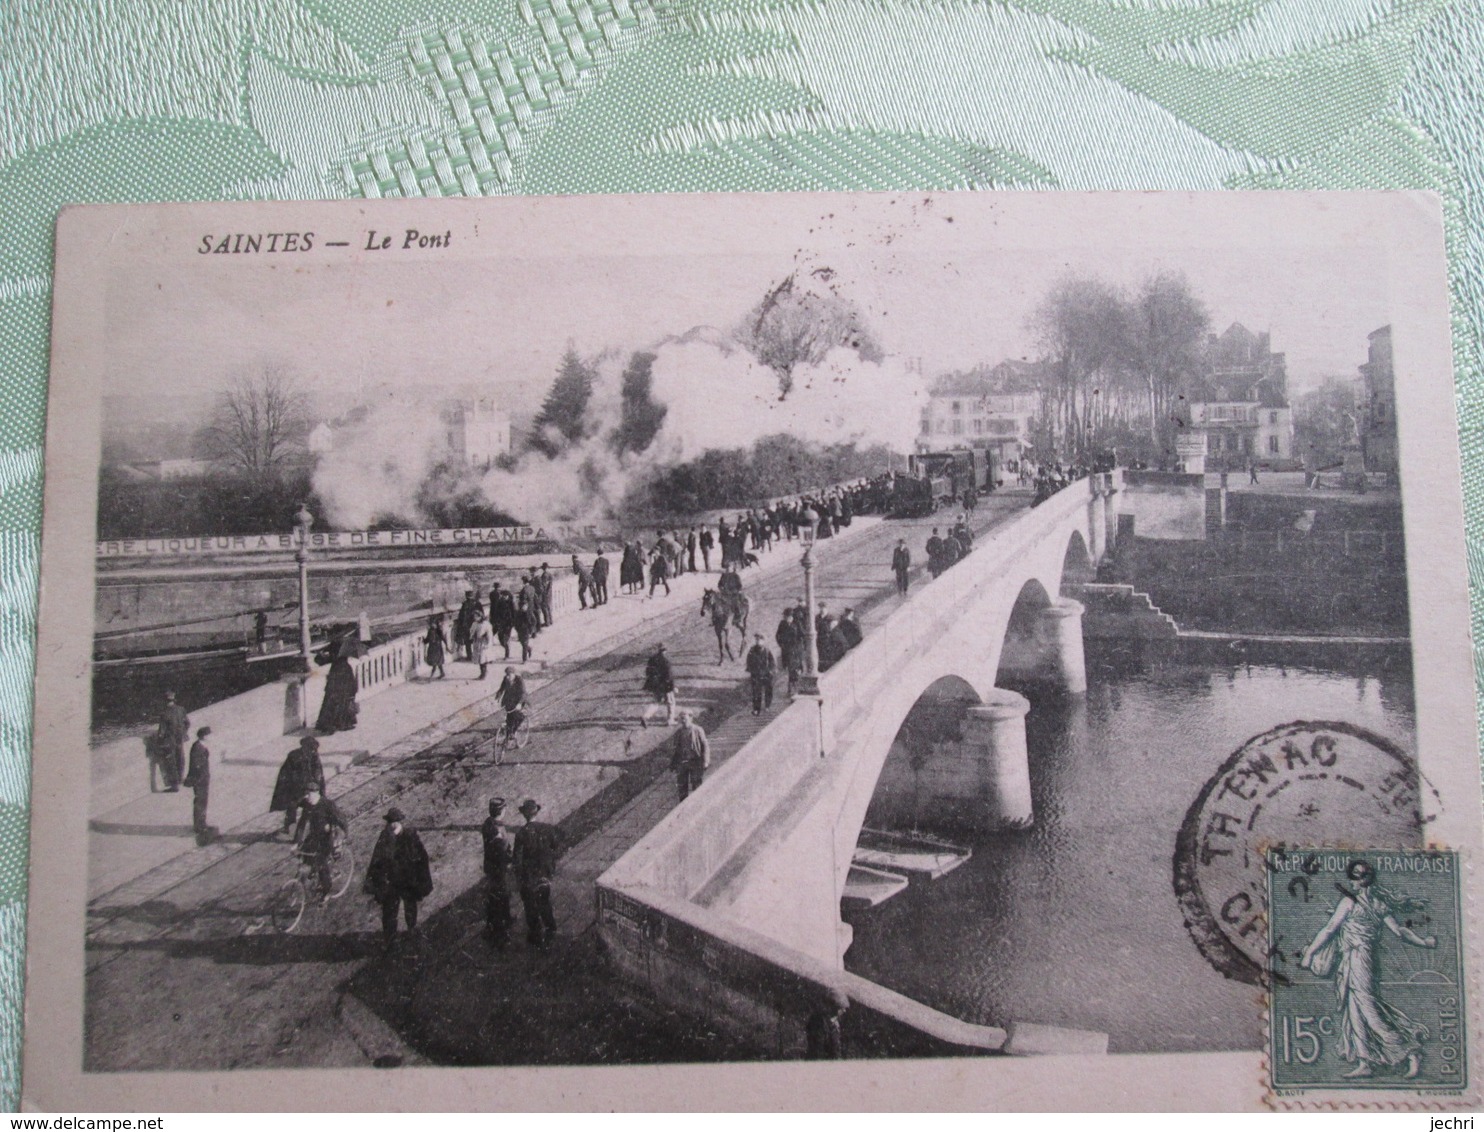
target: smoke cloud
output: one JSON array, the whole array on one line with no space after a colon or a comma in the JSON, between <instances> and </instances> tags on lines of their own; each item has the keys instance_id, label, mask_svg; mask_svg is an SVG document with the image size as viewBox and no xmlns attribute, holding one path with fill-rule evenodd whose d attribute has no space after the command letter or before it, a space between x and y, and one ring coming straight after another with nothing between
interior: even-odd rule
<instances>
[{"instance_id":1,"label":"smoke cloud","mask_svg":"<svg viewBox=\"0 0 1484 1132\"><path fill-rule=\"evenodd\" d=\"M598 521L615 515L629 490L658 472L716 449L747 449L763 437L783 433L820 445L884 445L898 452L911 450L926 393L920 375L880 349L853 305L836 293L831 279L798 285L791 276L731 331L702 326L630 352L612 350L585 362L591 389L575 406L581 421L566 419L564 431L545 426L536 447L527 447L504 466L468 475L479 496L492 508L533 523ZM336 525L355 528L379 519L427 522L425 484L447 452L437 407L398 398L374 406L365 420L340 430L315 475L315 486ZM571 354L561 368L568 388L584 384L571 378ZM635 395L647 383L646 401L636 406Z\"/></svg>"}]
</instances>

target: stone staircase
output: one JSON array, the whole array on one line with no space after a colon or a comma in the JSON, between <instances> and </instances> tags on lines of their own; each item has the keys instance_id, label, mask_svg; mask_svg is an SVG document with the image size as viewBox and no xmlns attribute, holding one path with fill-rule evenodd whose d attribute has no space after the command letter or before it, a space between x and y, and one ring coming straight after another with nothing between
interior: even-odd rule
<instances>
[{"instance_id":1,"label":"stone staircase","mask_svg":"<svg viewBox=\"0 0 1484 1132\"><path fill-rule=\"evenodd\" d=\"M1137 590L1129 584L1086 583L1073 588L1073 596L1084 605L1083 628L1084 638L1174 639L1180 635L1180 629L1174 618L1160 610L1153 602L1149 594Z\"/></svg>"}]
</instances>

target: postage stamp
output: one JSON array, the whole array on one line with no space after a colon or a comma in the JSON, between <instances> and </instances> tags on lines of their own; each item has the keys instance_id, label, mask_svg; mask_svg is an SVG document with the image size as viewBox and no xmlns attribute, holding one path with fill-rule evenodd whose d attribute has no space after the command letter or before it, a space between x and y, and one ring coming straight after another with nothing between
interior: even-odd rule
<instances>
[{"instance_id":1,"label":"postage stamp","mask_svg":"<svg viewBox=\"0 0 1484 1132\"><path fill-rule=\"evenodd\" d=\"M1270 989L1268 1003L1270 1086L1277 1096L1301 1096L1318 1091L1391 1091L1444 1095L1460 1092L1468 1085L1468 1063L1459 856L1454 850L1356 850L1273 848L1266 857Z\"/></svg>"}]
</instances>

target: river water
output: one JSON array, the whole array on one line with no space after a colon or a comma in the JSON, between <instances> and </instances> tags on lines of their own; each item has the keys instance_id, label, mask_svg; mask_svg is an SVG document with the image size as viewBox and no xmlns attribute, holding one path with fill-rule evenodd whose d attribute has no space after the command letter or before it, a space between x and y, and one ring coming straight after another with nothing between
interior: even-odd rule
<instances>
[{"instance_id":1,"label":"river water","mask_svg":"<svg viewBox=\"0 0 1484 1132\"><path fill-rule=\"evenodd\" d=\"M846 968L965 1020L1002 1026L1015 1020L1107 1032L1112 1052L1202 1051L1259 1048L1263 1028L1258 988L1226 978L1207 962L1187 932L1171 880L1175 838L1189 806L1225 759L1248 739L1272 727L1298 720L1344 720L1371 730L1414 752L1414 706L1409 658L1400 650L1346 658L1349 671L1316 665L1236 664L1178 652L1156 655L1088 644L1090 688L1084 701L1036 697L1026 725L1036 820L1029 831L978 836L970 862L937 881L921 883L874 909L845 913L855 932Z\"/></svg>"}]
</instances>

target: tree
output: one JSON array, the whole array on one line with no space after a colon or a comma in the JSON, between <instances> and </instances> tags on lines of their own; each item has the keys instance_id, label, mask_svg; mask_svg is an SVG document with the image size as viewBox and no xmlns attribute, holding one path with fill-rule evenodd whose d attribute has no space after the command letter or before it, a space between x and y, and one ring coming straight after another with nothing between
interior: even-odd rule
<instances>
[{"instance_id":1,"label":"tree","mask_svg":"<svg viewBox=\"0 0 1484 1132\"><path fill-rule=\"evenodd\" d=\"M652 393L654 352L636 352L631 357L622 377L620 423L612 438L613 448L619 452L643 452L649 447L662 426L668 411L667 407L654 400Z\"/></svg>"},{"instance_id":2,"label":"tree","mask_svg":"<svg viewBox=\"0 0 1484 1132\"><path fill-rule=\"evenodd\" d=\"M1130 307L1123 341L1127 371L1143 384L1149 415L1149 438L1156 451L1164 450L1170 429L1171 407L1179 391L1200 371L1202 349L1211 321L1206 307L1193 295L1183 273L1161 272L1146 278Z\"/></svg>"},{"instance_id":3,"label":"tree","mask_svg":"<svg viewBox=\"0 0 1484 1132\"><path fill-rule=\"evenodd\" d=\"M1294 441L1297 454L1313 451L1320 468L1341 463L1347 450L1358 446L1356 396L1353 382L1345 378L1330 376L1324 379L1318 388L1309 390L1294 400Z\"/></svg>"},{"instance_id":4,"label":"tree","mask_svg":"<svg viewBox=\"0 0 1484 1132\"><path fill-rule=\"evenodd\" d=\"M530 445L552 459L569 446L584 439L590 429L586 417L597 375L594 366L580 357L570 342L556 377L533 423Z\"/></svg>"},{"instance_id":5,"label":"tree","mask_svg":"<svg viewBox=\"0 0 1484 1132\"><path fill-rule=\"evenodd\" d=\"M734 334L738 341L779 377L779 401L784 400L793 388L795 368L802 364L819 364L832 348L843 347L854 350L864 361L879 362L885 355L855 304L833 290L833 273L821 267L810 275L824 290L813 290L814 284L799 285L793 273L772 289L747 316Z\"/></svg>"},{"instance_id":6,"label":"tree","mask_svg":"<svg viewBox=\"0 0 1484 1132\"><path fill-rule=\"evenodd\" d=\"M1128 307L1119 291L1101 280L1068 276L1055 284L1029 321L1049 365L1042 392L1043 416L1049 432L1068 457L1088 451L1093 436L1106 415L1126 352Z\"/></svg>"},{"instance_id":7,"label":"tree","mask_svg":"<svg viewBox=\"0 0 1484 1132\"><path fill-rule=\"evenodd\" d=\"M252 481L277 478L292 458L302 453L307 426L307 403L298 382L287 367L269 362L254 374L239 373L221 396L210 430L212 445L217 455L228 467Z\"/></svg>"}]
</instances>

